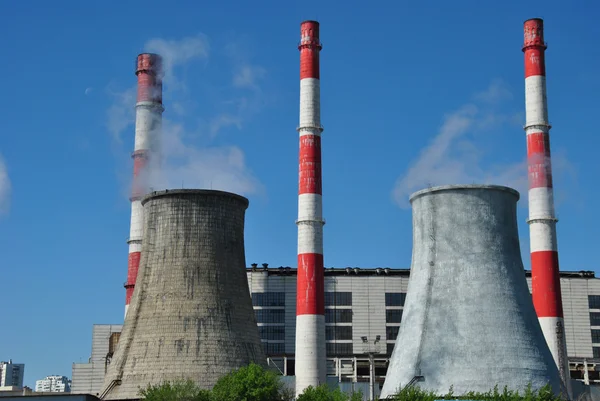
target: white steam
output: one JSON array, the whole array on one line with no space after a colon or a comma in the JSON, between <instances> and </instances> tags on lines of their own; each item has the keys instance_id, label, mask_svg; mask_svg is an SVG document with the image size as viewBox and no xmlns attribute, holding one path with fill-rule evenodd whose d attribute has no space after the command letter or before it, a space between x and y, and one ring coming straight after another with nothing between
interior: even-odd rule
<instances>
[{"instance_id":1,"label":"white steam","mask_svg":"<svg viewBox=\"0 0 600 401\"><path fill-rule=\"evenodd\" d=\"M503 101L512 97L511 93L501 81L493 81L486 91L473 95L474 101L445 116L443 125L427 147L422 150L417 160L413 162L406 173L397 180L393 192L394 200L403 208L410 207L408 200L411 193L429 186L456 184L492 184L509 186L520 191L522 199L526 198L528 185L526 159L517 162L491 165L485 161L490 155L484 152L477 134L508 123L508 130L523 130L518 124L521 116L515 113L505 114L497 111L497 105ZM523 132L521 147L526 146Z\"/></svg>"},{"instance_id":2,"label":"white steam","mask_svg":"<svg viewBox=\"0 0 600 401\"><path fill-rule=\"evenodd\" d=\"M189 129L184 118L188 113L186 107L192 97L204 97L203 93L192 93L181 71L194 63L207 60L210 54L208 38L204 34L179 40L151 39L146 44L144 50L162 55L165 74L163 83L165 112L162 119L162 131L156 143L151 145L156 154L152 155L147 175L140 178L144 185L154 190L181 188L198 188L223 190L245 195L263 192L264 188L247 166L243 151L235 145L217 146L211 143L223 128L231 126L242 129L244 121L251 116L246 105L252 102L252 97L260 94L260 80L264 74L264 68L253 66L241 59L233 65L229 81L216 84L230 88L233 97L214 100L225 105L228 109L210 116L198 116L207 122L199 129ZM117 149L122 157L128 157L133 147L136 87L112 93L115 100L108 113L108 127L117 145ZM216 78L200 74L193 75L212 83ZM202 146L198 145L198 141L202 141Z\"/></svg>"},{"instance_id":3,"label":"white steam","mask_svg":"<svg viewBox=\"0 0 600 401\"><path fill-rule=\"evenodd\" d=\"M2 157L0 155L0 215L8 213L10 205L11 183L8 175L8 171L5 163Z\"/></svg>"}]
</instances>

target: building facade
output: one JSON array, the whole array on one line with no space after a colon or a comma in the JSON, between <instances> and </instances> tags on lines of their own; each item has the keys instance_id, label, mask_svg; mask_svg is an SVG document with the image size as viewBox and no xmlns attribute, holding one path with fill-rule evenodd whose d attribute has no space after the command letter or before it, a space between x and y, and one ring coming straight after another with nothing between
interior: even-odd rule
<instances>
[{"instance_id":1,"label":"building facade","mask_svg":"<svg viewBox=\"0 0 600 401\"><path fill-rule=\"evenodd\" d=\"M95 395L99 394L102 388L106 369L111 359L123 325L99 324L93 325L92 342L92 351L88 363L74 363L72 366L72 372L71 393L76 394L90 394Z\"/></svg>"},{"instance_id":2,"label":"building facade","mask_svg":"<svg viewBox=\"0 0 600 401\"><path fill-rule=\"evenodd\" d=\"M0 387L12 387L21 388L23 387L24 371L25 364L14 364L11 358L8 362L0 361Z\"/></svg>"},{"instance_id":3,"label":"building facade","mask_svg":"<svg viewBox=\"0 0 600 401\"><path fill-rule=\"evenodd\" d=\"M325 309L327 368L328 381L341 382L344 389L358 388L351 383L366 384L370 382L372 373L376 396L384 382L389 360L400 328L410 273L409 269L369 268L325 268ZM262 342L270 365L278 370L292 388L295 374L296 270L288 267L271 268L264 263L262 267L255 265L247 269L247 277ZM592 271L561 272L561 284L569 364L572 378L590 384L600 384L600 281ZM97 394L101 389L106 367L114 351L122 325L94 325L92 355L88 364L73 364L72 393ZM531 272L524 271L529 287L531 292Z\"/></svg>"},{"instance_id":4,"label":"building facade","mask_svg":"<svg viewBox=\"0 0 600 401\"><path fill-rule=\"evenodd\" d=\"M377 388L383 384L389 360L400 328L410 273L408 269L371 268L325 268L325 300L327 371L329 379L335 378L340 382L361 382L370 381L372 368ZM253 264L247 271L250 290L263 344L271 365L276 367L282 375L294 376L296 270L288 267L270 268L263 264L263 268ZM568 354L572 378L590 383L600 383L600 378L596 366L600 369L600 279L596 278L593 272L582 271L578 272L561 272L561 284ZM531 271L524 271L525 275L531 292Z\"/></svg>"},{"instance_id":5,"label":"building facade","mask_svg":"<svg viewBox=\"0 0 600 401\"><path fill-rule=\"evenodd\" d=\"M71 388L71 381L66 376L52 375L53 376L48 376L43 379L36 381L35 392L53 392L51 393L59 392L61 393L66 392L70 392Z\"/></svg>"}]
</instances>

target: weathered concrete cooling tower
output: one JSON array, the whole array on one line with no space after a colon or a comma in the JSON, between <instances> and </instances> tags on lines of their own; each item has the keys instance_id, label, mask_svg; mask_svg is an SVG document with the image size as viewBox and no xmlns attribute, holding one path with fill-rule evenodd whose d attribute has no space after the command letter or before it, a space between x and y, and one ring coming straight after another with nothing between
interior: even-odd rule
<instances>
[{"instance_id":1,"label":"weathered concrete cooling tower","mask_svg":"<svg viewBox=\"0 0 600 401\"><path fill-rule=\"evenodd\" d=\"M542 333L528 288L521 258L516 216L516 207L519 196L518 191L499 186L466 185L436 187L414 193L411 197L413 212L413 251L411 273L401 327L391 359L382 393L382 398L394 394L412 381L414 385L441 394L447 394L452 385L456 396L471 391L490 391L497 383L500 388L523 391L530 382L533 389L538 389L548 383L558 392L561 384L558 370ZM415 376L423 376L414 382Z\"/></svg>"},{"instance_id":2,"label":"weathered concrete cooling tower","mask_svg":"<svg viewBox=\"0 0 600 401\"><path fill-rule=\"evenodd\" d=\"M142 200L144 211L144 230L141 261L135 289L116 352L108 369L101 399L137 398L140 387L180 378L190 378L204 388L211 388L220 377L251 362L266 365L266 360L261 343L252 305L245 271L244 222L248 202L246 198L226 192L207 190L171 190L151 193Z\"/></svg>"}]
</instances>

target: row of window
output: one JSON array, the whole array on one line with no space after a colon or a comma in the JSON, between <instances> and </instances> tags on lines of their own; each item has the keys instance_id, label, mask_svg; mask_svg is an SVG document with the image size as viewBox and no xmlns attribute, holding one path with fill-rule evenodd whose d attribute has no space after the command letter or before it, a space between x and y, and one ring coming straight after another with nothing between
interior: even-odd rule
<instances>
[{"instance_id":1,"label":"row of window","mask_svg":"<svg viewBox=\"0 0 600 401\"><path fill-rule=\"evenodd\" d=\"M591 312L589 313L590 317L590 325L593 326L600 326L600 312Z\"/></svg>"},{"instance_id":2,"label":"row of window","mask_svg":"<svg viewBox=\"0 0 600 401\"><path fill-rule=\"evenodd\" d=\"M395 341L398 335L400 326L387 326L386 329L386 339L389 341Z\"/></svg>"},{"instance_id":3,"label":"row of window","mask_svg":"<svg viewBox=\"0 0 600 401\"><path fill-rule=\"evenodd\" d=\"M255 309L254 311L258 323L285 323L285 310L281 309ZM352 310L338 310L332 309L330 310L326 310L325 319L326 323L352 323ZM386 323L401 323L403 313L403 309L388 309L386 312Z\"/></svg>"},{"instance_id":4,"label":"row of window","mask_svg":"<svg viewBox=\"0 0 600 401\"><path fill-rule=\"evenodd\" d=\"M327 355L345 356L349 356L353 355L353 343L326 343L326 351ZM268 355L285 354L285 344L281 343L263 342L264 352ZM388 343L388 354L390 348Z\"/></svg>"},{"instance_id":5,"label":"row of window","mask_svg":"<svg viewBox=\"0 0 600 401\"><path fill-rule=\"evenodd\" d=\"M285 326L259 326L259 332L262 340L285 341Z\"/></svg>"},{"instance_id":6,"label":"row of window","mask_svg":"<svg viewBox=\"0 0 600 401\"><path fill-rule=\"evenodd\" d=\"M353 355L353 343L326 343L326 351L327 355L348 356Z\"/></svg>"},{"instance_id":7,"label":"row of window","mask_svg":"<svg viewBox=\"0 0 600 401\"><path fill-rule=\"evenodd\" d=\"M285 352L285 343L281 343L263 342L263 345L264 351L267 355L280 354L284 354Z\"/></svg>"},{"instance_id":8,"label":"row of window","mask_svg":"<svg viewBox=\"0 0 600 401\"><path fill-rule=\"evenodd\" d=\"M352 306L352 292L325 292L325 306Z\"/></svg>"},{"instance_id":9,"label":"row of window","mask_svg":"<svg viewBox=\"0 0 600 401\"><path fill-rule=\"evenodd\" d=\"M406 297L406 293L386 293L385 296L385 305L388 306L404 306L405 301Z\"/></svg>"},{"instance_id":10,"label":"row of window","mask_svg":"<svg viewBox=\"0 0 600 401\"><path fill-rule=\"evenodd\" d=\"M265 292L263 293L252 293L252 300L253 306L262 306L266 307L269 306L273 306L278 307L285 306L285 292Z\"/></svg>"},{"instance_id":11,"label":"row of window","mask_svg":"<svg viewBox=\"0 0 600 401\"><path fill-rule=\"evenodd\" d=\"M388 310L390 309L386 310L386 323L401 323L403 313L403 309Z\"/></svg>"},{"instance_id":12,"label":"row of window","mask_svg":"<svg viewBox=\"0 0 600 401\"><path fill-rule=\"evenodd\" d=\"M280 307L285 306L285 292L265 292L261 293L252 293L252 302L254 306L270 307ZM325 306L352 306L352 292L325 292ZM406 293L385 293L385 306L404 306L406 295Z\"/></svg>"},{"instance_id":13,"label":"row of window","mask_svg":"<svg viewBox=\"0 0 600 401\"><path fill-rule=\"evenodd\" d=\"M285 309L255 309L254 312L256 317L257 323L285 323Z\"/></svg>"},{"instance_id":14,"label":"row of window","mask_svg":"<svg viewBox=\"0 0 600 401\"><path fill-rule=\"evenodd\" d=\"M600 309L600 295L588 295L588 301L590 310L591 309Z\"/></svg>"},{"instance_id":15,"label":"row of window","mask_svg":"<svg viewBox=\"0 0 600 401\"><path fill-rule=\"evenodd\" d=\"M326 326L326 340L330 341L341 340L353 340L352 331L352 326ZM260 336L262 340L273 341L285 341L285 326L259 326ZM395 341L398 335L400 326L386 326L386 339L389 341ZM600 343L600 330L592 330L592 342L596 343Z\"/></svg>"},{"instance_id":16,"label":"row of window","mask_svg":"<svg viewBox=\"0 0 600 401\"><path fill-rule=\"evenodd\" d=\"M352 323L352 319L353 313L351 309L325 309L325 323Z\"/></svg>"},{"instance_id":17,"label":"row of window","mask_svg":"<svg viewBox=\"0 0 600 401\"><path fill-rule=\"evenodd\" d=\"M285 292L265 292L261 293L252 293L252 300L253 306L270 307L278 307L285 306ZM325 292L325 306L352 306L352 292Z\"/></svg>"},{"instance_id":18,"label":"row of window","mask_svg":"<svg viewBox=\"0 0 600 401\"><path fill-rule=\"evenodd\" d=\"M352 326L326 326L326 340L352 340Z\"/></svg>"},{"instance_id":19,"label":"row of window","mask_svg":"<svg viewBox=\"0 0 600 401\"><path fill-rule=\"evenodd\" d=\"M285 323L285 310L281 309L255 309L254 311L258 323ZM352 310L326 310L326 314L325 317L326 323L352 323ZM399 309L400 310L386 310L386 323L401 323L403 310Z\"/></svg>"}]
</instances>

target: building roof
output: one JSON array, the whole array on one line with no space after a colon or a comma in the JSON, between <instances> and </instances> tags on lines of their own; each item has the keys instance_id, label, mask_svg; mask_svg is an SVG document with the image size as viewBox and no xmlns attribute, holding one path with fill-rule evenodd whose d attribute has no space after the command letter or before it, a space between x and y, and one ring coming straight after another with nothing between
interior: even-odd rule
<instances>
[{"instance_id":1,"label":"building roof","mask_svg":"<svg viewBox=\"0 0 600 401\"><path fill-rule=\"evenodd\" d=\"M385 267L372 267L368 268L356 267L325 267L325 276L340 276L352 274L362 276L381 275L410 277L410 269L404 269ZM270 267L265 262L260 266L257 264L252 264L251 267L247 267L247 272L266 272L270 275L297 275L297 269L288 266ZM588 279L595 278L595 272L582 270L580 271L560 271L560 278L579 278ZM531 270L524 270L526 277L531 277Z\"/></svg>"}]
</instances>

